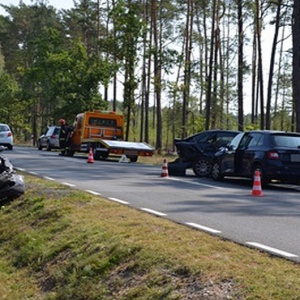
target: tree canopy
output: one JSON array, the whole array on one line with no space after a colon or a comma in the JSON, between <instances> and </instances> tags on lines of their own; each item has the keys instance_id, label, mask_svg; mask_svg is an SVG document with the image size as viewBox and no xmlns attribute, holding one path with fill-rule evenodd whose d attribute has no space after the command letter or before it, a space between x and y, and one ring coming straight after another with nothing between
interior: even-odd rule
<instances>
[{"instance_id":1,"label":"tree canopy","mask_svg":"<svg viewBox=\"0 0 300 300\"><path fill-rule=\"evenodd\" d=\"M145 141L155 146L158 151L173 149L173 138L187 136L205 129L238 129L243 130L256 128L300 131L300 96L298 80L300 65L300 10L298 0L212 0L152 0L113 0L101 1L84 0L76 1L72 9L58 11L41 0L29 5L20 2L19 6L2 6L7 14L0 17L0 119L10 124L19 140L27 139L32 136L35 142L40 133L46 126L55 124L62 116L71 123L79 112L96 109L115 110L124 114L126 122L126 139Z\"/></svg>"}]
</instances>

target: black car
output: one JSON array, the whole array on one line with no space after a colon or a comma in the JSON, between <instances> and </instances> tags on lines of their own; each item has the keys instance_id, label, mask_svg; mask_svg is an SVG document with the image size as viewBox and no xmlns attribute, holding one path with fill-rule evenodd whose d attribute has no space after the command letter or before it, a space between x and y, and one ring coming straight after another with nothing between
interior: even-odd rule
<instances>
[{"instance_id":1,"label":"black car","mask_svg":"<svg viewBox=\"0 0 300 300\"><path fill-rule=\"evenodd\" d=\"M38 150L43 150L41 149L46 148L46 150L50 151L53 149L59 149L60 147L59 141L60 127L58 126L49 126L46 132L39 137L37 145L38 146Z\"/></svg>"},{"instance_id":2,"label":"black car","mask_svg":"<svg viewBox=\"0 0 300 300\"><path fill-rule=\"evenodd\" d=\"M226 176L245 177L253 180L254 176L256 170L260 171L262 185L265 185L275 180L287 183L300 183L300 134L292 132L287 132L263 130L261 131L253 131L241 133L235 137L227 147L223 148L215 154L212 170L212 177L216 180L221 180Z\"/></svg>"},{"instance_id":3,"label":"black car","mask_svg":"<svg viewBox=\"0 0 300 300\"><path fill-rule=\"evenodd\" d=\"M174 162L185 164L185 168L192 168L196 176L207 176L210 174L212 166L212 161L215 153L222 147L226 146L240 131L218 130L207 130L209 131L204 131L186 138L184 139L175 139L174 142L179 158Z\"/></svg>"}]
</instances>

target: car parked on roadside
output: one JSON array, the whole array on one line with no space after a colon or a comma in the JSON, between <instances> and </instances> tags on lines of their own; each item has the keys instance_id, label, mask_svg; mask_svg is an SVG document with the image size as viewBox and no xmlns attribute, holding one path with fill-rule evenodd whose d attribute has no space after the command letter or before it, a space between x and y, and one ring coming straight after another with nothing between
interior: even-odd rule
<instances>
[{"instance_id":1,"label":"car parked on roadside","mask_svg":"<svg viewBox=\"0 0 300 300\"><path fill-rule=\"evenodd\" d=\"M232 140L227 147L223 148L215 154L211 174L214 180L221 180L226 176L242 177L254 179L255 171L259 170L261 178L261 184L265 185L274 180L286 183L300 183L300 134L293 132L274 131L264 130L259 130L241 133Z\"/></svg>"},{"instance_id":2,"label":"car parked on roadside","mask_svg":"<svg viewBox=\"0 0 300 300\"><path fill-rule=\"evenodd\" d=\"M11 130L9 125L2 123L0 123L0 145L7 147L7 149L12 150L13 148L13 134Z\"/></svg>"},{"instance_id":3,"label":"car parked on roadside","mask_svg":"<svg viewBox=\"0 0 300 300\"><path fill-rule=\"evenodd\" d=\"M37 143L38 149L39 150L43 150L41 149L46 148L47 151L51 151L53 149L58 149L60 148L59 137L60 131L60 127L58 126L50 126L45 133L40 136Z\"/></svg>"},{"instance_id":4,"label":"car parked on roadside","mask_svg":"<svg viewBox=\"0 0 300 300\"><path fill-rule=\"evenodd\" d=\"M186 168L193 168L195 175L200 177L207 176L211 173L212 163L214 155L220 148L226 146L240 131L226 130L207 130L188 137L184 139L174 139L174 143L177 151L178 157L174 163L184 164Z\"/></svg>"}]
</instances>

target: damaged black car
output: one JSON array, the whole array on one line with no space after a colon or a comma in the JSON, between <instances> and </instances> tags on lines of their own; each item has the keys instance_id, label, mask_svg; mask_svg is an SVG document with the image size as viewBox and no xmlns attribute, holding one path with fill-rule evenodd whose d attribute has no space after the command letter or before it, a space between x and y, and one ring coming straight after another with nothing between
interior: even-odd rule
<instances>
[{"instance_id":1,"label":"damaged black car","mask_svg":"<svg viewBox=\"0 0 300 300\"><path fill-rule=\"evenodd\" d=\"M211 173L212 162L214 155L221 147L225 147L240 131L224 130L207 130L188 137L184 139L174 139L174 143L177 151L178 156L179 156L173 164L180 164L184 169L192 168L196 176L202 177L207 176Z\"/></svg>"},{"instance_id":2,"label":"damaged black car","mask_svg":"<svg viewBox=\"0 0 300 300\"><path fill-rule=\"evenodd\" d=\"M12 200L24 194L25 190L25 185L24 181L23 176L16 173L11 162L10 162L8 158L3 155L0 154L0 202L3 203L3 202ZM2 150L1 148L0 151Z\"/></svg>"}]
</instances>

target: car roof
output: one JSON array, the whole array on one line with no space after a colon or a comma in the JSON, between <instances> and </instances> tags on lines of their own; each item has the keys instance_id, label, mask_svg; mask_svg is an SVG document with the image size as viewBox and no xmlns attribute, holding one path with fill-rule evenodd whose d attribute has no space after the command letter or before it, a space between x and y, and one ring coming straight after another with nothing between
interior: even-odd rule
<instances>
[{"instance_id":1,"label":"car roof","mask_svg":"<svg viewBox=\"0 0 300 300\"><path fill-rule=\"evenodd\" d=\"M289 134L300 135L300 133L298 132L287 131L273 130L250 130L252 131L247 131L243 133L257 133L274 134Z\"/></svg>"}]
</instances>

